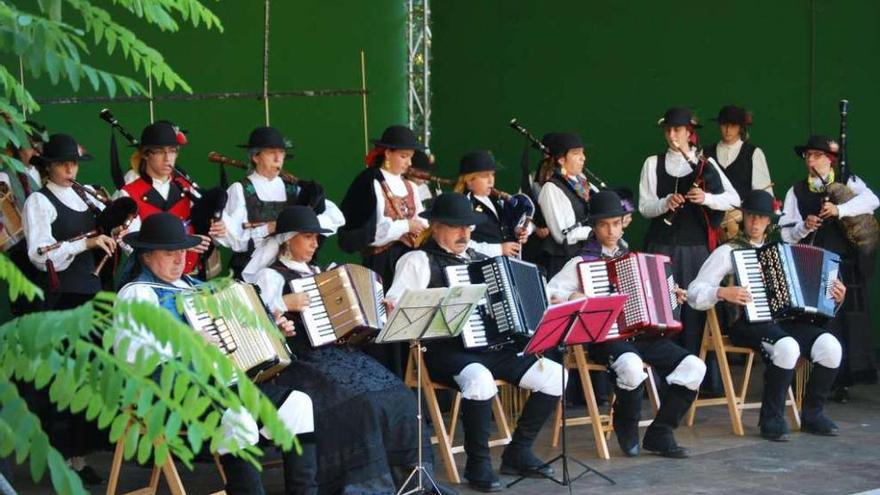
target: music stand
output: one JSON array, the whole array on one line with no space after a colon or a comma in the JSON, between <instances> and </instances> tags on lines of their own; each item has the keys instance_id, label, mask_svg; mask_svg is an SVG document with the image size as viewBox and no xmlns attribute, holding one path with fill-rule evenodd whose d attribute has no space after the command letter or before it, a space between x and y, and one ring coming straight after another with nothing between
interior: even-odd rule
<instances>
[{"instance_id":1,"label":"music stand","mask_svg":"<svg viewBox=\"0 0 880 495\"><path fill-rule=\"evenodd\" d=\"M548 307L537 329L524 350L528 354L539 354L554 348L559 349L563 363L561 371L565 384L565 350L567 346L579 345L603 340L621 312L627 297L626 295L614 295L610 296L586 298ZM569 486L576 481L590 472L594 473L612 484L617 484L612 479L581 461L567 454L566 418L567 414L565 397L563 392L562 401L562 413L561 434L562 444L561 453L544 464L549 465L562 460L562 479L540 473L545 477L562 486ZM570 476L569 460L579 465L585 470L574 477ZM522 476L507 485L508 489L529 476Z\"/></svg>"},{"instance_id":2,"label":"music stand","mask_svg":"<svg viewBox=\"0 0 880 495\"><path fill-rule=\"evenodd\" d=\"M418 462L403 483L396 495L404 495L442 492L425 467L422 456L423 452L422 389L422 354L426 349L421 345L421 341L455 337L459 335L471 315L476 309L480 300L484 298L487 288L486 284L473 284L473 285L405 291L384 327L378 335L375 342L382 343L410 342L410 349L417 349L417 380ZM412 479L417 476L418 485L410 490L404 491ZM429 484L425 484L425 477Z\"/></svg>"}]
</instances>

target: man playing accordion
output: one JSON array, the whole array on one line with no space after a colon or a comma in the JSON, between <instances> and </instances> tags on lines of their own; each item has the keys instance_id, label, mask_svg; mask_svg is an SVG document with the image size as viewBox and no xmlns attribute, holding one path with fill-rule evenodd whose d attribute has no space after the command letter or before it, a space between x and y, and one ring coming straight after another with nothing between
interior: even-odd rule
<instances>
[{"instance_id":1,"label":"man playing accordion","mask_svg":"<svg viewBox=\"0 0 880 495\"><path fill-rule=\"evenodd\" d=\"M836 435L838 428L822 411L841 362L841 345L833 335L806 317L766 323L749 323L742 315L729 327L729 335L735 345L748 346L762 353L766 366L759 424L762 437L774 441L787 441L789 432L784 416L786 393L791 384L797 362L802 355L813 363L803 402L802 417L802 431L822 435ZM721 286L723 279L734 272L733 250L739 248L757 248L767 244L777 218L773 208L773 197L765 191L753 190L748 193L742 202L743 226L736 238L714 250L688 288L688 301L696 310L708 310L721 300L742 308L752 301L753 295L749 289L737 286ZM831 297L839 305L844 299L846 287L836 278L830 288Z\"/></svg>"}]
</instances>

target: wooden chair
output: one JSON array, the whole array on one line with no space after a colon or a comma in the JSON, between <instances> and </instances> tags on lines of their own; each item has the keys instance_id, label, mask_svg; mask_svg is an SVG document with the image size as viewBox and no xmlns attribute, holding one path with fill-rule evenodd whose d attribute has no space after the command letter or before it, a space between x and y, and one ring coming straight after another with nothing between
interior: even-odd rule
<instances>
[{"instance_id":1,"label":"wooden chair","mask_svg":"<svg viewBox=\"0 0 880 495\"><path fill-rule=\"evenodd\" d=\"M582 391L586 402L587 415L578 417L567 417L565 426L591 425L592 429L597 456L602 459L610 459L610 452L608 446L608 441L613 430L612 414L601 414L596 399L590 372L595 371L607 372L606 366L590 362L582 346L573 346L566 351L565 365L568 369L577 370L580 379ZM645 368L648 374L647 385L648 394L655 414L659 406L659 398L653 374L650 368L646 364ZM562 422L561 404L557 409L551 446L555 447L558 445ZM639 426L648 426L652 420L644 420L639 422Z\"/></svg>"},{"instance_id":2,"label":"wooden chair","mask_svg":"<svg viewBox=\"0 0 880 495\"><path fill-rule=\"evenodd\" d=\"M722 335L716 312L714 308L707 311L707 316L703 334L699 357L705 361L708 352L715 352L721 376L723 387L723 397L702 399L697 398L692 405L687 418L687 426L693 426L695 418L696 409L700 407L726 405L731 422L734 434L740 436L744 436L744 430L742 422L742 410L760 408L761 402L746 402L746 397L755 355L755 351L750 348L733 345L728 336ZM746 356L746 363L742 383L738 391L735 390L727 354L741 354ZM787 406L792 423L796 429L800 429L800 417L794 395L790 387L785 405Z\"/></svg>"},{"instance_id":3,"label":"wooden chair","mask_svg":"<svg viewBox=\"0 0 880 495\"><path fill-rule=\"evenodd\" d=\"M160 474L164 476L165 480L172 495L186 495L186 491L175 465L173 457L169 454L165 463L161 466L153 466L148 486L124 493L120 495L155 495L158 489ZM116 495L124 457L125 443L125 433L117 442L113 456L106 494L111 495ZM225 476L218 459L215 455L214 459L225 485ZM211 493L210 495L226 495L225 489Z\"/></svg>"},{"instance_id":4,"label":"wooden chair","mask_svg":"<svg viewBox=\"0 0 880 495\"><path fill-rule=\"evenodd\" d=\"M431 380L423 359L422 353L413 347L410 352L405 374L405 385L414 388L418 386L417 359L422 359L421 367L422 395L425 400L434 427L435 435L431 437L432 444L438 445L444 465L448 480L457 484L462 482L453 455L464 452L464 445L454 445L454 441L461 404L461 394L458 390ZM498 431L497 436L490 439L489 447L501 446L509 444L512 438L511 431L505 415L504 409L498 394L493 398L493 413ZM441 412L436 393L439 390L454 390L455 394L448 430ZM505 386L510 384L502 380L496 380L496 385Z\"/></svg>"}]
</instances>

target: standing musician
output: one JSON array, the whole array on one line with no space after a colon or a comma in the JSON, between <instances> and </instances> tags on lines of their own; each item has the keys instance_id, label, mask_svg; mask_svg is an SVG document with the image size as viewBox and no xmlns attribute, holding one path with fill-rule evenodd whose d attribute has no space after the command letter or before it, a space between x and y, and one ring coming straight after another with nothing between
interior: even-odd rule
<instances>
[{"instance_id":1,"label":"standing musician","mask_svg":"<svg viewBox=\"0 0 880 495\"><path fill-rule=\"evenodd\" d=\"M435 158L433 154L429 154L422 150L416 149L411 160L411 165L409 179L418 186L417 191L422 204L423 208L429 207L431 202L434 198L442 193L439 184L432 183L430 179L423 178L420 176L433 176L436 168Z\"/></svg>"},{"instance_id":2,"label":"standing musician","mask_svg":"<svg viewBox=\"0 0 880 495\"><path fill-rule=\"evenodd\" d=\"M478 224L472 232L470 247L477 252L489 257L502 256L519 257L523 244L528 240L529 229L518 232L510 232L510 226L502 222L502 213L505 203L493 189L497 165L491 153L487 151L477 151L465 155L461 158L458 179L454 191L465 193L470 200L475 212L485 217L485 221Z\"/></svg>"},{"instance_id":3,"label":"standing musician","mask_svg":"<svg viewBox=\"0 0 880 495\"><path fill-rule=\"evenodd\" d=\"M629 339L589 345L589 354L594 361L607 366L614 379L616 399L613 408L613 426L620 446L625 455L632 457L639 454L639 424L644 387L643 383L647 376L643 368L643 360L647 362L663 377L669 386L654 420L647 430L643 442L644 449L665 457L684 458L689 456L687 450L676 443L673 433L695 398L706 371L703 361L668 338L654 335L642 334ZM577 266L583 261L609 260L625 255L630 251L623 237L623 221L627 212L617 194L611 191L601 191L592 195L590 220L592 232L579 255L572 258L548 284L551 297L561 300L583 299ZM686 296L683 290L678 289L679 302L683 302Z\"/></svg>"},{"instance_id":4,"label":"standing musician","mask_svg":"<svg viewBox=\"0 0 880 495\"><path fill-rule=\"evenodd\" d=\"M224 213L224 222L228 231L227 240L233 253L230 265L236 278L240 277L255 248L261 246L267 236L274 234L278 215L286 207L303 203L311 197L315 198L315 209L323 226L333 233L346 222L342 214L334 203L323 198L323 191L314 190L320 197L304 189L305 185L314 189L321 188L314 183L298 184L282 175L283 167L289 149L293 147L277 129L270 127L258 127L251 132L247 144L238 146L247 149L248 158L254 171L242 180L231 185L228 189L228 200Z\"/></svg>"},{"instance_id":5,"label":"standing musician","mask_svg":"<svg viewBox=\"0 0 880 495\"><path fill-rule=\"evenodd\" d=\"M418 462L418 432L417 405L411 392L402 381L372 358L356 348L331 345L312 347L306 333L301 312L311 304L306 293L292 293L289 282L295 279L313 276L321 271L319 267L310 263L318 246L319 236L332 233L320 224L320 219L309 207L292 206L283 210L277 219L274 234L256 250L245 271L245 278L259 285L261 297L271 309L285 314L296 326L296 334L287 340L297 359L277 378L277 383L306 392L314 401L319 491L329 493L367 493L378 490L392 494L403 483L411 467ZM426 437L424 455L431 459L430 443Z\"/></svg>"},{"instance_id":6,"label":"standing musician","mask_svg":"<svg viewBox=\"0 0 880 495\"><path fill-rule=\"evenodd\" d=\"M782 220L782 237L786 242L811 244L835 252L841 256L840 275L850 289L850 296L830 327L842 344L844 351L843 363L835 392L835 400L847 401L847 387L857 382L874 383L878 380L871 339L872 322L868 316L867 290L874 265L873 255L862 255L849 240L840 220L865 214L872 214L880 205L880 201L863 180L851 175L844 185L856 196L840 205L827 200L826 186L836 181L835 167L840 149L838 144L827 136L815 135L810 137L805 145L795 147L796 154L804 159L808 176L787 191L784 202Z\"/></svg>"},{"instance_id":7,"label":"standing musician","mask_svg":"<svg viewBox=\"0 0 880 495\"><path fill-rule=\"evenodd\" d=\"M673 274L676 282L683 287L690 283L715 245L714 236L719 214L739 205L739 197L732 185L712 158L697 164L696 170L692 164L698 159L698 149L690 145L697 142L695 131L700 126L688 108L670 108L658 122L663 131L667 144L666 153L649 156L645 161L641 172L639 194L639 212L651 221L645 239L645 252L668 255L672 259ZM695 354L699 351L705 315L684 304L681 315L683 327L680 344L690 352Z\"/></svg>"},{"instance_id":8,"label":"standing musician","mask_svg":"<svg viewBox=\"0 0 880 495\"><path fill-rule=\"evenodd\" d=\"M552 174L543 183L538 200L543 217L550 234L542 243L542 264L547 271L547 276L551 277L557 273L568 260L578 252L590 234L590 228L585 225L589 210L590 185L583 172L586 161L583 143L579 135L572 133L549 133L545 138L545 144L549 149L551 156Z\"/></svg>"},{"instance_id":9,"label":"standing musician","mask_svg":"<svg viewBox=\"0 0 880 495\"><path fill-rule=\"evenodd\" d=\"M562 365L550 359L519 355L518 350L507 346L493 350L467 350L460 339L447 339L427 344L425 360L432 379L458 388L462 395L461 405L467 462L464 476L472 488L482 492L501 491L501 482L493 470L489 446L493 397L499 392L494 380L502 379L532 392L524 407L511 442L502 455L501 473L536 476L552 475L553 469L534 455L531 447L544 422L555 410L564 389ZM444 268L486 258L468 247L472 227L485 221L485 216L475 213L467 197L455 192L439 195L430 209L420 214L431 223L431 238L418 250L407 253L398 261L393 284L387 294L390 305L396 303L406 290L448 286Z\"/></svg>"},{"instance_id":10,"label":"standing musician","mask_svg":"<svg viewBox=\"0 0 880 495\"><path fill-rule=\"evenodd\" d=\"M148 217L144 222L141 230L127 235L124 240L134 248L135 270L130 274L131 280L119 291L119 300L137 300L164 307L182 321L186 322L175 301L175 294L199 286L201 282L185 274L185 258L188 250L202 242L202 238L188 234L181 220L171 213L161 212ZM269 382L256 385L277 408L280 419L292 434L296 435L302 449L301 455L294 450L283 453L285 493L296 494L318 494L315 481L316 467L313 412L311 398L303 392ZM264 495L264 491L259 470L247 461L229 453L232 445L243 448L257 444L260 434L257 423L247 410L227 410L223 412L220 426L230 444L219 447L220 461L226 474L226 493L232 495ZM152 335L130 335L131 343L127 351L129 361L140 348L152 348L162 354L164 350ZM286 335L293 335L293 325L278 313L275 320ZM243 428L245 433L235 432Z\"/></svg>"},{"instance_id":11,"label":"standing musician","mask_svg":"<svg viewBox=\"0 0 880 495\"><path fill-rule=\"evenodd\" d=\"M127 184L119 191L119 195L131 197L137 203L139 216L142 221L158 212L170 212L182 220L190 233L195 232L191 220L195 186L175 172L175 166L181 146L186 142L186 138L171 122L160 120L144 128L138 143L139 179ZM191 248L187 255L186 274L193 273L198 267L200 255L208 250L213 240L225 245L228 241L225 224L221 219L212 222L206 235L200 236L203 242Z\"/></svg>"},{"instance_id":12,"label":"standing musician","mask_svg":"<svg viewBox=\"0 0 880 495\"><path fill-rule=\"evenodd\" d=\"M837 435L838 427L822 413L840 364L842 352L840 343L831 333L806 319L750 324L741 316L727 332L735 345L748 346L762 353L767 366L765 373L759 424L762 437L774 441L787 441L789 432L784 415L786 394L791 384L798 359L802 355L813 363L802 407L802 431L822 435ZM688 288L688 298L693 308L706 311L720 301L743 307L753 298L748 288L734 286L721 286L722 280L734 272L731 253L734 249L760 247L770 240L776 216L773 206L773 197L765 191L754 190L747 193L742 203L743 227L737 237L715 250L705 262L697 276ZM831 290L832 297L839 305L844 299L846 289L842 282L835 280Z\"/></svg>"},{"instance_id":13,"label":"standing musician","mask_svg":"<svg viewBox=\"0 0 880 495\"><path fill-rule=\"evenodd\" d=\"M752 114L744 108L733 105L726 105L719 110L718 116L714 120L718 122L721 137L720 141L706 147L705 152L706 156L715 160L740 196L744 197L747 192L754 189L761 189L773 194L772 183L766 158L763 151L749 141L749 130L753 121Z\"/></svg>"}]
</instances>

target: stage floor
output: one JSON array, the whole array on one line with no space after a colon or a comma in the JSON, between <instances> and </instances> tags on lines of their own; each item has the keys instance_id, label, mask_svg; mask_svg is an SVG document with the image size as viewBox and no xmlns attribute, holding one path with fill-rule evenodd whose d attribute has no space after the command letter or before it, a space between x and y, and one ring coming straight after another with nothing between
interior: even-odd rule
<instances>
[{"instance_id":1,"label":"stage floor","mask_svg":"<svg viewBox=\"0 0 880 495\"><path fill-rule=\"evenodd\" d=\"M757 433L757 410L744 412L745 437L737 437L732 434L725 406L698 409L696 426L679 428L677 435L679 443L692 449L693 457L685 460L674 460L648 455L630 459L622 457L613 437L610 443L613 458L605 462L596 458L589 426L570 427L569 434L571 454L617 481L614 486L592 474L582 478L572 486L572 493L583 494L737 494L851 494L880 489L880 385L853 387L849 404L831 404L828 412L841 428L840 436L832 438L796 433L788 443L773 443L762 440ZM188 494L205 494L221 489L218 475L212 463L196 464L196 471L182 473ZM568 489L548 481L529 479L503 492L508 494L566 493ZM15 468L15 488L22 494L50 494L48 480L36 487L30 482L27 470L19 466ZM144 485L149 476L149 469L125 465L120 490L128 491ZM281 470L271 468L263 472L269 494L283 494ZM551 428L548 424L536 444L536 451L548 459L559 451L550 447ZM111 453L93 455L93 464L104 477L109 471ZM92 494L103 494L107 490L106 485L92 489ZM437 471L442 481L445 472L438 461ZM476 493L461 485L458 490L463 494ZM457 455L460 470L464 467L464 455ZM753 383L758 381L760 370L756 368ZM501 448L495 448L493 454L500 458ZM159 493L169 493L162 484ZM513 478L503 477L506 483Z\"/></svg>"}]
</instances>

